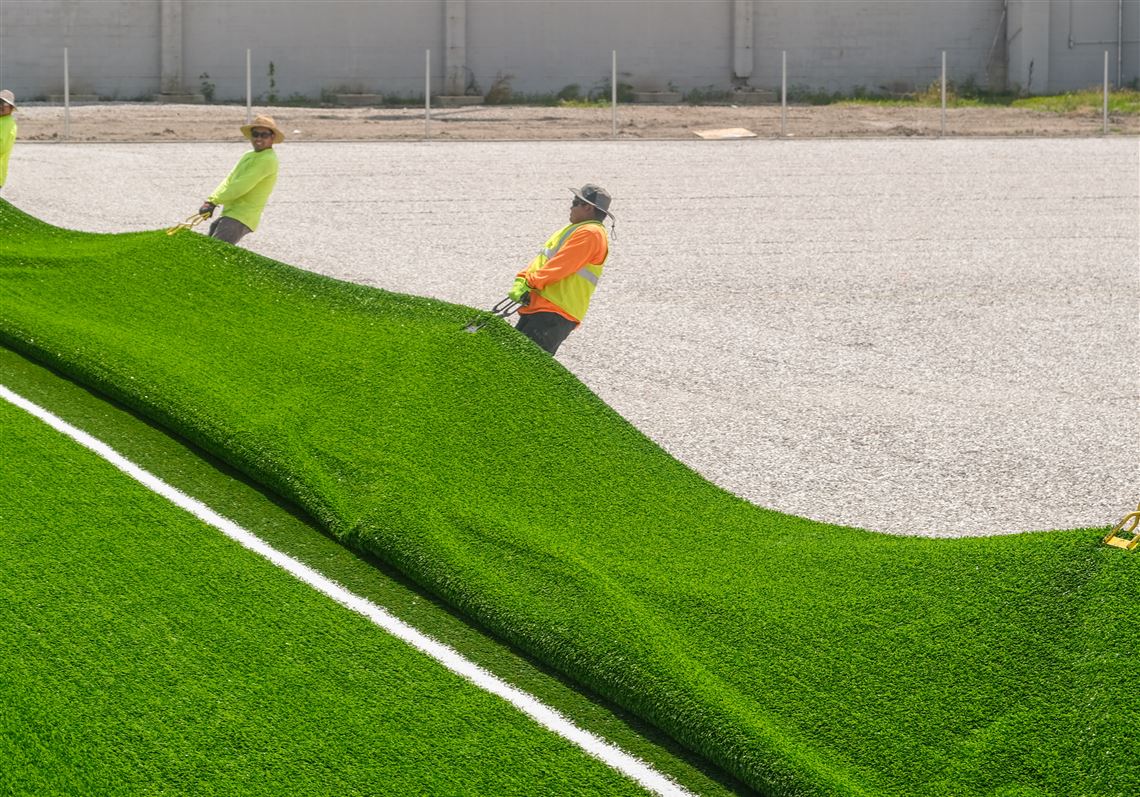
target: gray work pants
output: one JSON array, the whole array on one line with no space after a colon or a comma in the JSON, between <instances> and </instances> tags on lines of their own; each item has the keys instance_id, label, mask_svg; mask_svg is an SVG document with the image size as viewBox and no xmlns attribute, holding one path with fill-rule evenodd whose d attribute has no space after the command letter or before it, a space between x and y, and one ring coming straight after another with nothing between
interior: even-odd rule
<instances>
[{"instance_id":1,"label":"gray work pants","mask_svg":"<svg viewBox=\"0 0 1140 797\"><path fill-rule=\"evenodd\" d=\"M561 344L578 324L554 312L534 312L536 313L521 314L515 328L528 337L553 356Z\"/></svg>"},{"instance_id":2,"label":"gray work pants","mask_svg":"<svg viewBox=\"0 0 1140 797\"><path fill-rule=\"evenodd\" d=\"M243 237L251 232L249 228L240 222L230 217L222 216L212 222L209 228L208 236L233 244L237 244Z\"/></svg>"}]
</instances>

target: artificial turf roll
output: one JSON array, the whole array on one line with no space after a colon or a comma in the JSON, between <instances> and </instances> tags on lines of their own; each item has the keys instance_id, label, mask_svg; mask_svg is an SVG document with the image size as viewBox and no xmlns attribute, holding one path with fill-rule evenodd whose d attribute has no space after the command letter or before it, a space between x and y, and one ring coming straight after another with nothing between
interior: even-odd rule
<instances>
[{"instance_id":1,"label":"artificial turf roll","mask_svg":"<svg viewBox=\"0 0 1140 797\"><path fill-rule=\"evenodd\" d=\"M0 340L113 397L201 446L300 506L345 543L377 555L511 643L648 720L766 794L1123 794L1140 791L1140 768L1117 748L1140 723L1140 702L1123 677L1140 647L1140 626L1129 619L1126 600L1140 595L1140 557L1100 545L1104 528L955 540L897 537L819 523L755 507L703 480L631 426L564 368L502 321L473 334L461 331L474 310L331 280L195 234L92 235L51 228L0 201Z\"/></svg>"}]
</instances>

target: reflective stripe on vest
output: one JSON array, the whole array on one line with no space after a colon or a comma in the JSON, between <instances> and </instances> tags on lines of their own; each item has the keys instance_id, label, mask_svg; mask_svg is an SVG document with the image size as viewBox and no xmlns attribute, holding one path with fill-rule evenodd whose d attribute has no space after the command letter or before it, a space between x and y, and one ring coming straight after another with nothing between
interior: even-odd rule
<instances>
[{"instance_id":1,"label":"reflective stripe on vest","mask_svg":"<svg viewBox=\"0 0 1140 797\"><path fill-rule=\"evenodd\" d=\"M593 220L570 225L562 231L554 247L544 248L541 252L548 261L551 258L557 253L568 238L580 227L585 224L602 224ZM586 269L589 264L585 264L574 274L582 277L596 287L600 274L596 274Z\"/></svg>"},{"instance_id":2,"label":"reflective stripe on vest","mask_svg":"<svg viewBox=\"0 0 1140 797\"><path fill-rule=\"evenodd\" d=\"M556 243L553 247L542 248L541 253L548 259L552 258L558 251L572 233L582 225L590 222L579 222L581 223L568 225L560 234Z\"/></svg>"},{"instance_id":3,"label":"reflective stripe on vest","mask_svg":"<svg viewBox=\"0 0 1140 797\"><path fill-rule=\"evenodd\" d=\"M567 277L549 285L538 293L561 308L580 321L584 316L603 270L603 265L608 256L608 246L607 253L601 264L585 264L572 275L582 277L582 282ZM602 227L604 236L604 226L596 220L591 220L569 225L551 236L526 271L532 272L542 268L548 260L556 254L568 238L580 227L587 224L596 224Z\"/></svg>"}]
</instances>

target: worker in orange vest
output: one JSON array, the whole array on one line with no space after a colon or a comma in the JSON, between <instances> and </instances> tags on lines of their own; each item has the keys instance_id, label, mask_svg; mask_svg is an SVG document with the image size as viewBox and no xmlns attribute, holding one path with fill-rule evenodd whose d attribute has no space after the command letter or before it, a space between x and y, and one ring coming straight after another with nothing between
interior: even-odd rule
<instances>
[{"instance_id":1,"label":"worker in orange vest","mask_svg":"<svg viewBox=\"0 0 1140 797\"><path fill-rule=\"evenodd\" d=\"M574 195L569 216L570 224L553 234L526 268L518 273L509 295L512 300L523 303L516 329L529 337L542 348L553 355L568 335L582 321L602 273L609 251L608 236L603 223L607 216L613 221L614 217L609 210L612 198L606 190L594 184L586 184L580 189L570 189Z\"/></svg>"}]
</instances>

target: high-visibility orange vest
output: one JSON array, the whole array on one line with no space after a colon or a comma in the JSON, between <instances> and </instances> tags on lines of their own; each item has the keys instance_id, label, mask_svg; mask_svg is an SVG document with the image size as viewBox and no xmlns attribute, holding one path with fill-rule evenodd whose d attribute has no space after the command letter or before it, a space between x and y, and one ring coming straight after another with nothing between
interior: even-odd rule
<instances>
[{"instance_id":1,"label":"high-visibility orange vest","mask_svg":"<svg viewBox=\"0 0 1140 797\"><path fill-rule=\"evenodd\" d=\"M607 253L600 263L585 263L574 273L535 292L580 322L586 314L591 298L604 269L604 264L608 257L608 244ZM589 220L580 223L568 225L555 233L545 242L539 253L526 269L527 274L532 273L543 267L558 251L565 242L576 230L585 225L594 224L599 226L605 236L605 229L601 222L596 220Z\"/></svg>"}]
</instances>

